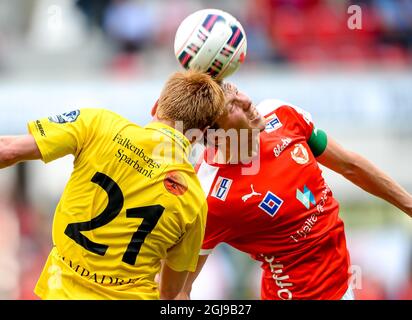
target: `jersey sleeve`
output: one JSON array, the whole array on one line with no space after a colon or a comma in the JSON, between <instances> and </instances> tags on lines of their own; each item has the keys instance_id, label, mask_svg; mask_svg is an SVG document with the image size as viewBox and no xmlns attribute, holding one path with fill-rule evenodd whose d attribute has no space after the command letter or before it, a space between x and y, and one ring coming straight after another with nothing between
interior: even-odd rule
<instances>
[{"instance_id":1,"label":"jersey sleeve","mask_svg":"<svg viewBox=\"0 0 412 320\"><path fill-rule=\"evenodd\" d=\"M315 157L321 155L326 148L327 144L327 136L325 132L315 127L311 114L305 110L294 105L281 100L273 99L269 99L261 102L257 107L260 113L269 121L267 130L274 126L282 126L282 121L286 120L290 118L294 119L300 131L305 137L310 148ZM282 120L277 119L279 118L271 119L275 116L282 116Z\"/></svg>"},{"instance_id":2,"label":"jersey sleeve","mask_svg":"<svg viewBox=\"0 0 412 320\"><path fill-rule=\"evenodd\" d=\"M168 251L166 262L170 268L178 272L186 271L195 272L199 255L199 254L204 237L205 224L207 212L207 203L206 200L200 212L191 224L186 225L186 230L180 242Z\"/></svg>"},{"instance_id":3,"label":"jersey sleeve","mask_svg":"<svg viewBox=\"0 0 412 320\"><path fill-rule=\"evenodd\" d=\"M306 141L309 141L312 134L314 130L315 126L313 122L312 117L310 113L298 107L294 106L287 106L288 109L291 114L296 120L296 122L300 129L302 134L306 137Z\"/></svg>"},{"instance_id":4,"label":"jersey sleeve","mask_svg":"<svg viewBox=\"0 0 412 320\"><path fill-rule=\"evenodd\" d=\"M69 154L78 155L86 141L93 131L93 129L96 125L96 120L101 110L99 109L81 109L42 119L33 121L28 123L28 129L30 133L34 137L42 156L43 161L47 163Z\"/></svg>"},{"instance_id":5,"label":"jersey sleeve","mask_svg":"<svg viewBox=\"0 0 412 320\"><path fill-rule=\"evenodd\" d=\"M293 106L289 106L291 112L293 113L296 120L303 133L310 148L314 156L317 157L323 153L326 148L327 144L327 134L322 130L316 128L313 122L312 117L308 112L300 108Z\"/></svg>"},{"instance_id":6,"label":"jersey sleeve","mask_svg":"<svg viewBox=\"0 0 412 320\"><path fill-rule=\"evenodd\" d=\"M219 244L224 242L229 243L232 235L231 232L232 228L226 226L225 222L218 216L210 212L209 211L206 226L205 235L201 251L201 255L206 255L211 253Z\"/></svg>"}]
</instances>

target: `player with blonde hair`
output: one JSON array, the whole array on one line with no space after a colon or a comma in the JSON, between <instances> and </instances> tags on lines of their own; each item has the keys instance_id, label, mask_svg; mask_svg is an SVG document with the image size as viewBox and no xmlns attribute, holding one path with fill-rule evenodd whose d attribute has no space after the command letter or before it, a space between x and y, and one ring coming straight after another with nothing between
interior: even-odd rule
<instances>
[{"instance_id":1,"label":"player with blonde hair","mask_svg":"<svg viewBox=\"0 0 412 320\"><path fill-rule=\"evenodd\" d=\"M346 244L344 224L339 215L339 204L322 175L321 164L341 175L365 191L390 203L412 217L412 195L395 181L364 157L344 148L322 130L316 127L309 113L288 103L274 99L265 100L256 107L247 95L241 92L232 84L223 84L226 97L226 107L228 112L217 120L215 128L221 130L214 135L208 135L211 144L197 165L197 173L208 200L208 214L204 241L196 272L190 275L180 298L189 299L194 282L207 260L208 255L222 242L250 255L255 260L260 262L262 267L261 298L265 300L349 300L354 298L350 284L350 259ZM230 139L221 139L222 144L215 144L215 137L233 131L238 137L238 144L232 147Z\"/></svg>"},{"instance_id":2,"label":"player with blonde hair","mask_svg":"<svg viewBox=\"0 0 412 320\"><path fill-rule=\"evenodd\" d=\"M101 109L83 109L31 122L28 126L30 133L22 136L0 137L0 169L21 161L39 159L46 163L70 154L74 155L74 169L55 212L53 228L53 241L54 245L35 289L36 294L43 299L173 299L182 287L189 271L194 271L204 234L207 208L206 199L192 166L187 158L192 143L185 135L190 129L205 130L224 112L224 94L218 84L208 75L194 71L174 73L166 83L157 104L152 108L153 121L143 128L110 111ZM154 279L160 271L160 287ZM175 128L177 122L182 122L181 130Z\"/></svg>"}]
</instances>

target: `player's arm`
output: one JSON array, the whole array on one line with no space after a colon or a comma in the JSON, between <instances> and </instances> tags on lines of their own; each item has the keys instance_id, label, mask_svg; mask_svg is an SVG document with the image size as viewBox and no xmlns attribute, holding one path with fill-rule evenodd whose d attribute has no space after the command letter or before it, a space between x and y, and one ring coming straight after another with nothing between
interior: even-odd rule
<instances>
[{"instance_id":1,"label":"player's arm","mask_svg":"<svg viewBox=\"0 0 412 320\"><path fill-rule=\"evenodd\" d=\"M176 299L181 300L190 300L191 298L191 293L193 285L193 284L202 270L207 260L208 256L209 255L200 255L199 258L197 266L195 272L189 272L187 279L181 291L177 297Z\"/></svg>"},{"instance_id":2,"label":"player's arm","mask_svg":"<svg viewBox=\"0 0 412 320\"><path fill-rule=\"evenodd\" d=\"M13 136L0 136L0 169L10 166L22 161L30 160L34 160L41 159L42 156L34 138L32 135L28 134L29 135Z\"/></svg>"},{"instance_id":3,"label":"player's arm","mask_svg":"<svg viewBox=\"0 0 412 320\"><path fill-rule=\"evenodd\" d=\"M160 276L160 298L163 300L172 300L176 299L179 293L182 289L185 283L188 276L189 271L185 271L179 272L174 270L167 265L167 263L163 263L162 270Z\"/></svg>"},{"instance_id":4,"label":"player's arm","mask_svg":"<svg viewBox=\"0 0 412 320\"><path fill-rule=\"evenodd\" d=\"M410 194L396 182L381 170L365 158L354 152L349 151L345 149L334 140L329 137L326 147L322 154L317 157L318 162L330 169L342 175L353 183L369 193L387 201L406 213L412 217L412 195Z\"/></svg>"},{"instance_id":5,"label":"player's arm","mask_svg":"<svg viewBox=\"0 0 412 320\"><path fill-rule=\"evenodd\" d=\"M200 210L200 213L195 215L193 221L187 222L183 236L177 244L168 250L167 255L163 262L163 266L160 278L160 295L161 299L176 299L178 295L182 290L189 273L195 271L198 263L198 257L204 237L207 208L207 202L203 199L203 204Z\"/></svg>"}]
</instances>

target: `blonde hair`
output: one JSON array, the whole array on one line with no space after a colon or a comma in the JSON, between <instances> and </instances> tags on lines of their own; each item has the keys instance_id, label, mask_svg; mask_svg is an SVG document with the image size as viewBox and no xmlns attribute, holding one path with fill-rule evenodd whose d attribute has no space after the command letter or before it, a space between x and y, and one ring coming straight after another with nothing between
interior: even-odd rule
<instances>
[{"instance_id":1,"label":"blonde hair","mask_svg":"<svg viewBox=\"0 0 412 320\"><path fill-rule=\"evenodd\" d=\"M225 110L225 97L222 89L216 81L208 74L193 70L174 73L167 81L162 91L158 102L157 117L161 119L183 122L183 128L185 132L190 129L203 129L214 124L217 118L224 114Z\"/></svg>"}]
</instances>

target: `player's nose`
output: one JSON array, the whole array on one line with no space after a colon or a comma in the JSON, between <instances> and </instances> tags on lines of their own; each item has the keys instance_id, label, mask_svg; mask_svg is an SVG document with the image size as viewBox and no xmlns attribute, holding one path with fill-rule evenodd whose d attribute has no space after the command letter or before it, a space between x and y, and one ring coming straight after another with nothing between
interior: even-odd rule
<instances>
[{"instance_id":1,"label":"player's nose","mask_svg":"<svg viewBox=\"0 0 412 320\"><path fill-rule=\"evenodd\" d=\"M241 101L241 104L244 111L248 111L250 110L252 105L252 101L251 100L247 98L243 98Z\"/></svg>"}]
</instances>

